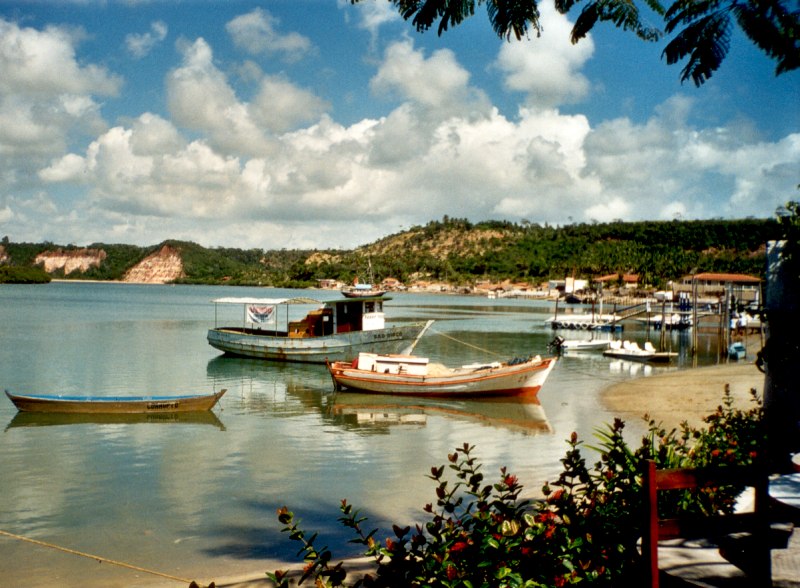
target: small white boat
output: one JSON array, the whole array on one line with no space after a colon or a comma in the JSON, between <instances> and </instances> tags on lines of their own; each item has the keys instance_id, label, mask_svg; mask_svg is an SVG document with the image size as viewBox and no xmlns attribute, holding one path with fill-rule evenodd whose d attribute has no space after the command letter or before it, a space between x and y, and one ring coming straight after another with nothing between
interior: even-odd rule
<instances>
[{"instance_id":1,"label":"small white boat","mask_svg":"<svg viewBox=\"0 0 800 588\"><path fill-rule=\"evenodd\" d=\"M539 356L518 360L472 364L454 368L431 362L427 358L409 355L379 355L371 353L360 353L356 361L327 363L336 389L371 393L437 397L452 396L476 397L510 395L536 395L556 363L556 358L543 358Z\"/></svg>"},{"instance_id":2,"label":"small white boat","mask_svg":"<svg viewBox=\"0 0 800 588\"><path fill-rule=\"evenodd\" d=\"M612 341L611 339L568 339L558 336L550 343L550 347L560 352L579 351L590 351L594 350L599 351L609 348Z\"/></svg>"},{"instance_id":3,"label":"small white boat","mask_svg":"<svg viewBox=\"0 0 800 588\"><path fill-rule=\"evenodd\" d=\"M351 298L360 298L379 297L385 295L386 291L372 286L372 284L365 284L357 283L351 287L345 288L341 290L344 297Z\"/></svg>"},{"instance_id":4,"label":"small white boat","mask_svg":"<svg viewBox=\"0 0 800 588\"><path fill-rule=\"evenodd\" d=\"M731 359L740 360L746 358L746 349L745 345L741 342L734 342L729 346L728 351L728 357Z\"/></svg>"},{"instance_id":5,"label":"small white boat","mask_svg":"<svg viewBox=\"0 0 800 588\"><path fill-rule=\"evenodd\" d=\"M605 356L634 361L652 363L667 363L678 354L674 352L663 352L657 351L649 341L644 343L644 348L639 347L638 343L626 340L624 341L613 341L607 350L603 351L603 355Z\"/></svg>"}]
</instances>

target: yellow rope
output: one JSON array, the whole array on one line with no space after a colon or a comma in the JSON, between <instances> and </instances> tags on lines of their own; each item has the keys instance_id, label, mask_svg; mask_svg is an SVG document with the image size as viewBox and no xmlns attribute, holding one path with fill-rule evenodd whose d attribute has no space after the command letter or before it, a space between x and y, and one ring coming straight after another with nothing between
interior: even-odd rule
<instances>
[{"instance_id":1,"label":"yellow rope","mask_svg":"<svg viewBox=\"0 0 800 588\"><path fill-rule=\"evenodd\" d=\"M147 569L123 562L113 560L99 556L82 552L42 541L0 530L0 535L26 542L72 554L96 560L101 563L107 563L126 568L158 576L199 587L196 583L190 580L174 576L164 573ZM215 585L212 582L211 586Z\"/></svg>"},{"instance_id":2,"label":"yellow rope","mask_svg":"<svg viewBox=\"0 0 800 588\"><path fill-rule=\"evenodd\" d=\"M435 333L444 337L452 340L463 345L473 348L482 352L496 356L501 358L501 354L473 345L455 338L435 329L430 329Z\"/></svg>"}]
</instances>

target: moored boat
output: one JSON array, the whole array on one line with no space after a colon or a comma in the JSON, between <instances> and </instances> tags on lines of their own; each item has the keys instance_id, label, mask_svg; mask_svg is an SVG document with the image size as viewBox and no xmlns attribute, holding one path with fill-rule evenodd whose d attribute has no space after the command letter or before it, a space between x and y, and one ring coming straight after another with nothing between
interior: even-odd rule
<instances>
[{"instance_id":1,"label":"moored boat","mask_svg":"<svg viewBox=\"0 0 800 588\"><path fill-rule=\"evenodd\" d=\"M613 340L609 339L566 339L557 335L549 345L550 347L558 352L581 351L599 351L608 349Z\"/></svg>"},{"instance_id":2,"label":"moored boat","mask_svg":"<svg viewBox=\"0 0 800 588\"><path fill-rule=\"evenodd\" d=\"M679 354L675 352L657 351L649 341L644 343L644 348L639 347L638 343L626 340L624 341L615 341L610 344L609 348L602 352L604 356L640 362L653 363L668 363Z\"/></svg>"},{"instance_id":3,"label":"moored boat","mask_svg":"<svg viewBox=\"0 0 800 588\"><path fill-rule=\"evenodd\" d=\"M372 286L371 284L365 284L357 283L351 287L345 288L341 291L343 295L348 298L359 298L380 297L387 293L386 291Z\"/></svg>"},{"instance_id":4,"label":"moored boat","mask_svg":"<svg viewBox=\"0 0 800 588\"><path fill-rule=\"evenodd\" d=\"M391 298L377 297L343 298L323 302L308 298L261 299L257 298L221 298L214 300L215 306L219 304L235 304L244 307L241 326L216 326L208 331L207 340L211 346L231 355L271 360L325 364L327 361L352 360L362 351L377 353L401 353L409 351L433 321L386 325L383 302ZM296 305L316 306L303 317L291 317L288 311ZM277 316L285 310L283 319Z\"/></svg>"},{"instance_id":5,"label":"moored boat","mask_svg":"<svg viewBox=\"0 0 800 588\"><path fill-rule=\"evenodd\" d=\"M20 412L60 413L130 414L153 413L172 413L210 410L227 391L223 389L210 395L148 396L83 396L73 395L13 394L6 389L5 393Z\"/></svg>"},{"instance_id":6,"label":"moored boat","mask_svg":"<svg viewBox=\"0 0 800 588\"><path fill-rule=\"evenodd\" d=\"M439 397L468 397L528 395L536 395L555 365L556 358L543 358L539 356L506 362L493 362L473 364L452 368L436 363L429 362L428 358L409 355L384 355L361 353L356 361L327 363L336 389L370 393Z\"/></svg>"}]
</instances>

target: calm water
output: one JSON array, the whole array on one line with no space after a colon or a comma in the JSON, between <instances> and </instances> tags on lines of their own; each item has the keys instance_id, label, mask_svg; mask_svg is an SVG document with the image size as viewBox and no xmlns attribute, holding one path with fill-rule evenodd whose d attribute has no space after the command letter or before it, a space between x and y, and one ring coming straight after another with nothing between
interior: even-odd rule
<instances>
[{"instance_id":1,"label":"calm water","mask_svg":"<svg viewBox=\"0 0 800 588\"><path fill-rule=\"evenodd\" d=\"M425 477L431 466L445 463L447 453L466 442L474 444L490 478L505 464L534 492L558 473L566 439L574 429L585 439L614 417L599 402L598 391L614 381L665 369L611 361L598 354L562 357L539 396L540 405L508 401L394 401L390 398L334 393L324 366L286 365L224 357L205 343L206 330L214 325L215 296L281 296L298 292L244 288L73 283L53 283L46 286L0 286L0 375L3 387L16 392L125 395L206 393L226 387L229 392L207 418L109 421L80 421L19 415L8 400L0 397L0 530L185 578L205 580L273 568L265 560L294 557L296 550L280 532L274 511L286 503L309 528L317 529L338 556L357 553L344 542L351 537L336 524L339 502L345 497L371 519L368 526L390 529L390 524L422 521L421 508L433 498L433 483ZM553 334L542 322L553 312L550 303L448 296L396 295L385 306L389 320L438 319L415 352L454 365L498 355L501 359L545 352ZM0 536L0 567L3 586L170 586L170 581ZM701 350L713 354L713 339L700 338ZM625 335L642 341L646 333L627 330ZM681 335L673 334L673 349L682 349ZM318 298L337 296L330 292L315 292Z\"/></svg>"}]
</instances>

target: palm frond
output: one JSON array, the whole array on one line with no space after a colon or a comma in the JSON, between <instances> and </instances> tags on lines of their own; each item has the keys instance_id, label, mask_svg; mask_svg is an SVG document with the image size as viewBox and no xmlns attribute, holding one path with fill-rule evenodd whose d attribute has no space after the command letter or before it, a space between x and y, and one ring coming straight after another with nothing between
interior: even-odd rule
<instances>
[{"instance_id":1,"label":"palm frond","mask_svg":"<svg viewBox=\"0 0 800 588\"><path fill-rule=\"evenodd\" d=\"M510 40L512 33L518 41L526 35L529 27L533 29L538 37L541 33L540 16L537 0L488 0L487 5L487 11L494 30L500 37L504 37Z\"/></svg>"},{"instance_id":2,"label":"palm frond","mask_svg":"<svg viewBox=\"0 0 800 588\"><path fill-rule=\"evenodd\" d=\"M791 12L778 0L761 0L756 2L736 2L732 8L732 12L742 30L753 43L762 50L771 58L776 60L776 75L800 68L800 11Z\"/></svg>"},{"instance_id":3,"label":"palm frond","mask_svg":"<svg viewBox=\"0 0 800 588\"><path fill-rule=\"evenodd\" d=\"M632 31L641 39L649 41L658 40L661 36L660 30L654 27L647 26L642 20L638 8L633 0L594 0L585 6L576 21L571 34L572 43L576 43L587 35L598 21L609 21L619 28Z\"/></svg>"},{"instance_id":4,"label":"palm frond","mask_svg":"<svg viewBox=\"0 0 800 588\"><path fill-rule=\"evenodd\" d=\"M681 78L682 82L690 78L698 88L717 70L730 49L730 40L731 20L727 11L718 11L707 15L694 22L682 30L668 43L663 52L668 64L674 64L689 56L689 61L682 71Z\"/></svg>"}]
</instances>

